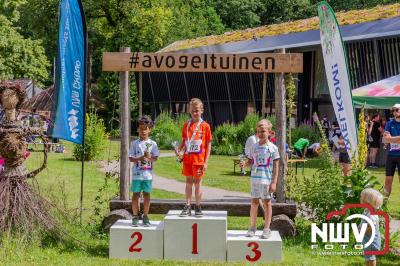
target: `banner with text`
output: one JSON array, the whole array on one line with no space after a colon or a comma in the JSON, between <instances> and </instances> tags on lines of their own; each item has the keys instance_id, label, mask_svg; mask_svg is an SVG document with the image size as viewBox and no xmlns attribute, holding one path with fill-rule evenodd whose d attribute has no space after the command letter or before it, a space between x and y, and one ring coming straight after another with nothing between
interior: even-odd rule
<instances>
[{"instance_id":1,"label":"banner with text","mask_svg":"<svg viewBox=\"0 0 400 266\"><path fill-rule=\"evenodd\" d=\"M357 135L354 111L352 99L351 90L346 61L345 52L339 27L336 18L332 9L327 2L323 1L318 5L318 13L320 21L320 35L326 75L333 106L337 120L339 124L350 158L354 155L357 155Z\"/></svg>"},{"instance_id":2,"label":"banner with text","mask_svg":"<svg viewBox=\"0 0 400 266\"><path fill-rule=\"evenodd\" d=\"M86 24L81 1L77 0L62 0L60 6L60 12L57 59L56 71L55 88L56 105L53 107L52 116L54 124L51 130L51 136L55 138L61 138L82 145L84 129L85 101L86 67Z\"/></svg>"},{"instance_id":3,"label":"banner with text","mask_svg":"<svg viewBox=\"0 0 400 266\"><path fill-rule=\"evenodd\" d=\"M289 54L263 53L239 54L198 54L176 53L142 53L136 52L132 53L114 52L107 52L103 54L103 71L121 71L166 72L247 72L298 73L302 73L303 69L303 55L299 53Z\"/></svg>"}]
</instances>

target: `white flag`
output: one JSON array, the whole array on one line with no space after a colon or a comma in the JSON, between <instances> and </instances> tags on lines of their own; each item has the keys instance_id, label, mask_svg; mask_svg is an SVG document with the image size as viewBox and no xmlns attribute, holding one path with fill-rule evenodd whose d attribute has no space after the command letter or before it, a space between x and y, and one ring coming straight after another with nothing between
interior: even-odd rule
<instances>
[{"instance_id":1,"label":"white flag","mask_svg":"<svg viewBox=\"0 0 400 266\"><path fill-rule=\"evenodd\" d=\"M345 141L346 147L350 157L357 154L357 136L354 111L348 72L343 43L338 23L332 9L327 2L323 1L318 5L318 11L320 22L320 34L322 50L329 89L335 114Z\"/></svg>"}]
</instances>

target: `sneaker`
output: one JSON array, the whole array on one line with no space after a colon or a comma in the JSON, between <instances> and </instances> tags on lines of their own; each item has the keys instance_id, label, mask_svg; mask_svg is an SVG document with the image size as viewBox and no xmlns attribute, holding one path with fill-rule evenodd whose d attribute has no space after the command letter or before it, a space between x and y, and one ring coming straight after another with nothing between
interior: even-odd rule
<instances>
[{"instance_id":1,"label":"sneaker","mask_svg":"<svg viewBox=\"0 0 400 266\"><path fill-rule=\"evenodd\" d=\"M203 216L202 209L201 211L201 206L200 205L196 205L195 208L195 216L199 217Z\"/></svg>"},{"instance_id":2,"label":"sneaker","mask_svg":"<svg viewBox=\"0 0 400 266\"><path fill-rule=\"evenodd\" d=\"M134 215L132 219L132 226L137 227L139 224L139 216L138 215Z\"/></svg>"},{"instance_id":3,"label":"sneaker","mask_svg":"<svg viewBox=\"0 0 400 266\"><path fill-rule=\"evenodd\" d=\"M265 239L267 239L271 237L271 230L268 228L264 228L264 229L261 236L260 237L260 238Z\"/></svg>"},{"instance_id":4,"label":"sneaker","mask_svg":"<svg viewBox=\"0 0 400 266\"><path fill-rule=\"evenodd\" d=\"M183 217L190 216L191 214L191 205L185 205L180 215L178 216Z\"/></svg>"},{"instance_id":5,"label":"sneaker","mask_svg":"<svg viewBox=\"0 0 400 266\"><path fill-rule=\"evenodd\" d=\"M254 237L256 232L256 228L249 228L246 234L246 237Z\"/></svg>"},{"instance_id":6,"label":"sneaker","mask_svg":"<svg viewBox=\"0 0 400 266\"><path fill-rule=\"evenodd\" d=\"M375 164L373 164L369 167L375 169L380 168Z\"/></svg>"},{"instance_id":7,"label":"sneaker","mask_svg":"<svg viewBox=\"0 0 400 266\"><path fill-rule=\"evenodd\" d=\"M143 226L147 227L151 226L151 224L149 219L147 215L143 215Z\"/></svg>"}]
</instances>

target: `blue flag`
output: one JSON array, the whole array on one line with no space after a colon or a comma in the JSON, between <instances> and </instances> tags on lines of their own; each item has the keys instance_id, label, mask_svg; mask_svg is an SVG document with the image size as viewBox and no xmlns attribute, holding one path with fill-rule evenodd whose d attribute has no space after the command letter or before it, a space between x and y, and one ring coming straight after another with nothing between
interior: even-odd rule
<instances>
[{"instance_id":1,"label":"blue flag","mask_svg":"<svg viewBox=\"0 0 400 266\"><path fill-rule=\"evenodd\" d=\"M61 0L60 7L58 46L54 90L55 88L55 105L52 109L52 120L54 123L51 129L50 135L54 138L61 138L78 144L82 144L84 136L84 130L86 83L86 23L82 5L80 0Z\"/></svg>"}]
</instances>

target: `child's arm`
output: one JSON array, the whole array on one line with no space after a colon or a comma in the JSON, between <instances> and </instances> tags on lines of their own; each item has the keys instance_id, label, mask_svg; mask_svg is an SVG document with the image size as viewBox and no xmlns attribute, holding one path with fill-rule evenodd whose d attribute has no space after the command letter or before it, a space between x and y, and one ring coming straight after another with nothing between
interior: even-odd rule
<instances>
[{"instance_id":1,"label":"child's arm","mask_svg":"<svg viewBox=\"0 0 400 266\"><path fill-rule=\"evenodd\" d=\"M130 156L129 159L130 162L134 162L143 161L145 157L144 154L143 156L137 157Z\"/></svg>"},{"instance_id":2,"label":"child's arm","mask_svg":"<svg viewBox=\"0 0 400 266\"><path fill-rule=\"evenodd\" d=\"M211 141L210 141L207 146L207 150L205 158L205 161L203 167L203 171L205 171L207 169L208 165L208 161L210 156L211 148Z\"/></svg>"},{"instance_id":3,"label":"child's arm","mask_svg":"<svg viewBox=\"0 0 400 266\"><path fill-rule=\"evenodd\" d=\"M273 162L273 179L271 184L270 185L270 192L275 192L276 190L276 186L278 179L278 174L279 170L278 172L279 164L279 159L275 159Z\"/></svg>"}]
</instances>

